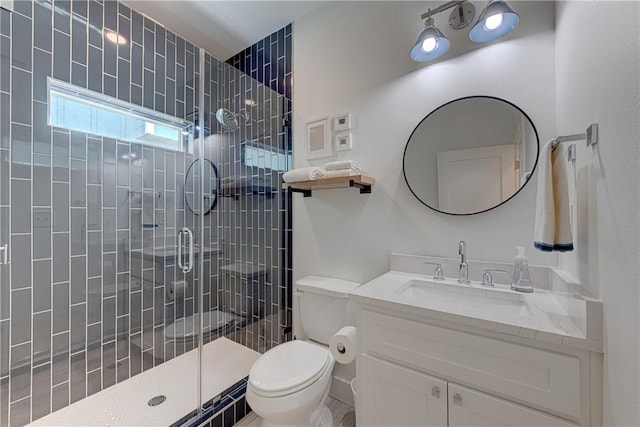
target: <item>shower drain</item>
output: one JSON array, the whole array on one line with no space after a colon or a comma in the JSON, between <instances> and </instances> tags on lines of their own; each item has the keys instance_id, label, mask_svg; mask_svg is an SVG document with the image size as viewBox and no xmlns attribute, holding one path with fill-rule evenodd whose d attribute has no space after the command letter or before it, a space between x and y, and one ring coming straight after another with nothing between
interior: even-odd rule
<instances>
[{"instance_id":1,"label":"shower drain","mask_svg":"<svg viewBox=\"0 0 640 427\"><path fill-rule=\"evenodd\" d=\"M148 401L148 406L154 407L152 406L157 406L165 402L166 398L167 397L163 395L159 395L152 398Z\"/></svg>"}]
</instances>

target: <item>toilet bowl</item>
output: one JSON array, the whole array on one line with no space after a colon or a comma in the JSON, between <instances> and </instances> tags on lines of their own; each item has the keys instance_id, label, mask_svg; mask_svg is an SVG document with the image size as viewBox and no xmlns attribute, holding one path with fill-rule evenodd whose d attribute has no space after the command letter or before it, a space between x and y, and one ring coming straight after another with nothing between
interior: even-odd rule
<instances>
[{"instance_id":1,"label":"toilet bowl","mask_svg":"<svg viewBox=\"0 0 640 427\"><path fill-rule=\"evenodd\" d=\"M247 402L254 412L262 418L262 427L292 426L332 427L333 423L332 414L324 404L330 390L335 360L329 350L329 340L341 327L356 324L348 299L348 292L359 285L353 282L330 278L314 276L308 276L296 281L296 293L300 302L300 316L303 330L310 341L295 340L276 346L258 358L250 370L246 396Z\"/></svg>"},{"instance_id":2,"label":"toilet bowl","mask_svg":"<svg viewBox=\"0 0 640 427\"><path fill-rule=\"evenodd\" d=\"M283 426L315 426L330 427L332 423L332 415L324 403L330 389L332 372L335 360L327 348L303 341L292 341L273 348L258 359L251 369L248 382L246 398L253 411L262 416L262 427Z\"/></svg>"}]
</instances>

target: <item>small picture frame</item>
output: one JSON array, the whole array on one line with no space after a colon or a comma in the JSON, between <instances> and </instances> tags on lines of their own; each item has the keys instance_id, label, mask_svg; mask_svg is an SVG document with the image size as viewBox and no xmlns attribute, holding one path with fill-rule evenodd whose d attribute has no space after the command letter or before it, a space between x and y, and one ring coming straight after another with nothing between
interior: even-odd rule
<instances>
[{"instance_id":1,"label":"small picture frame","mask_svg":"<svg viewBox=\"0 0 640 427\"><path fill-rule=\"evenodd\" d=\"M350 129L351 129L351 116L349 112L341 114L336 115L333 119L334 129L334 131L344 131Z\"/></svg>"},{"instance_id":2,"label":"small picture frame","mask_svg":"<svg viewBox=\"0 0 640 427\"><path fill-rule=\"evenodd\" d=\"M335 151L346 151L352 149L352 136L351 132L342 132L336 134L334 139Z\"/></svg>"},{"instance_id":3,"label":"small picture frame","mask_svg":"<svg viewBox=\"0 0 640 427\"><path fill-rule=\"evenodd\" d=\"M326 117L321 119L315 120L306 124L307 146L307 159L317 159L331 156L333 152L331 141L331 132L329 118Z\"/></svg>"}]
</instances>

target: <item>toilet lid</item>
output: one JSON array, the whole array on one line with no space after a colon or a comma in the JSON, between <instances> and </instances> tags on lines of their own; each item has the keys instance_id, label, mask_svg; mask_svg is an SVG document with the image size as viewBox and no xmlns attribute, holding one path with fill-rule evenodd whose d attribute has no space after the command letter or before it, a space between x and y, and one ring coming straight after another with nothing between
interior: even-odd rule
<instances>
[{"instance_id":1,"label":"toilet lid","mask_svg":"<svg viewBox=\"0 0 640 427\"><path fill-rule=\"evenodd\" d=\"M330 354L328 350L322 347L298 340L294 340L277 346L263 354L252 366L249 377L250 386L257 392L264 395L282 395L292 393L301 389L312 383L323 374L326 368L330 363Z\"/></svg>"},{"instance_id":2,"label":"toilet lid","mask_svg":"<svg viewBox=\"0 0 640 427\"><path fill-rule=\"evenodd\" d=\"M179 319L165 328L164 333L165 338L170 339L187 339L198 335L197 331L199 327L199 313ZM205 313L203 319L203 331L205 334L217 330L238 320L238 316L223 311L213 310Z\"/></svg>"}]
</instances>

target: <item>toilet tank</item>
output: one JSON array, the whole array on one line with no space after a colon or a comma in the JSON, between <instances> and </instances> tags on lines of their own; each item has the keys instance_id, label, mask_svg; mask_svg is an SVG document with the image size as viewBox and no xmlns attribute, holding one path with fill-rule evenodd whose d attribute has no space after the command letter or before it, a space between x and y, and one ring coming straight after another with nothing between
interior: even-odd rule
<instances>
[{"instance_id":1,"label":"toilet tank","mask_svg":"<svg viewBox=\"0 0 640 427\"><path fill-rule=\"evenodd\" d=\"M327 345L331 337L343 326L355 326L355 316L348 298L348 292L361 285L357 283L334 278L315 276L306 276L295 282L299 297L300 317L303 329L307 336L314 341Z\"/></svg>"}]
</instances>

